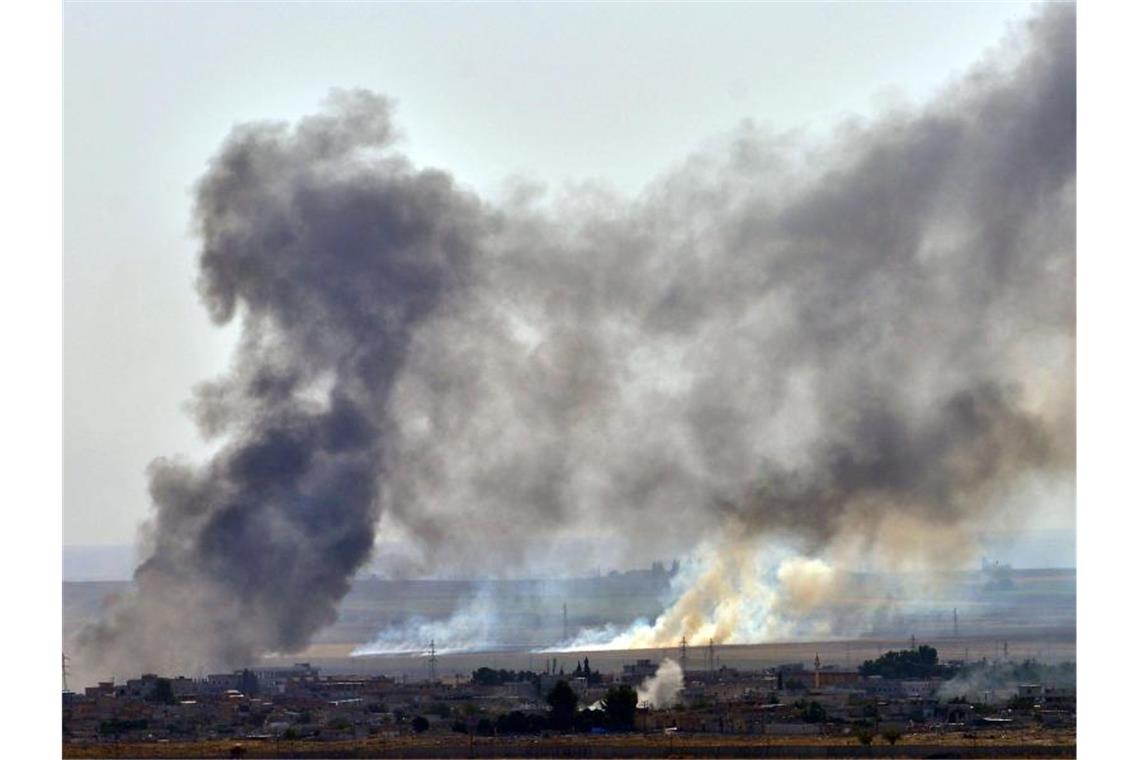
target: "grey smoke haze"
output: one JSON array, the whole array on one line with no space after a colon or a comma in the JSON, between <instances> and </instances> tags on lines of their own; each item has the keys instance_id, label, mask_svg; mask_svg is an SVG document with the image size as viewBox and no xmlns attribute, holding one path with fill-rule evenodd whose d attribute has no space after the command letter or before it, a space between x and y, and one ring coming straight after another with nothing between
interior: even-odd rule
<instances>
[{"instance_id":1,"label":"grey smoke haze","mask_svg":"<svg viewBox=\"0 0 1140 760\"><path fill-rule=\"evenodd\" d=\"M583 192L542 204L520 200L468 290L418 332L392 402L400 423L387 450L386 504L426 545L430 564L456 557L542 555L550 531L586 525L626 535L636 550L648 533L669 546L688 546L732 517L750 530L787 529L823 541L846 528L868 537L894 512L951 527L989 507L1028 472L1067 473L1072 469L1073 406L1075 83L1072 8L1052 7L1011 47L923 110L890 114L870 125L847 125L830 146L797 146L794 139L745 129L726 146L689 159L634 202Z\"/></svg>"},{"instance_id":2,"label":"grey smoke haze","mask_svg":"<svg viewBox=\"0 0 1140 760\"><path fill-rule=\"evenodd\" d=\"M216 321L242 320L244 339L229 375L199 390L193 407L204 432L226 442L205 466L158 461L150 478L155 510L134 592L87 638L83 656L102 672L243 663L258 652L300 649L332 616L353 572L368 559L377 524L402 534L420 550L422 570L445 564L493 573L512 567L591 568L596 557L547 557L551 537L617 531L635 556L720 541L737 572L737 542L769 534L791 535L810 551L925 559L937 536L939 562L969 552L966 526L1033 483L1072 480L1074 431L1075 21L1072 6L1049 6L1004 48L927 106L841 126L826 146L750 126L676 167L632 201L586 187L552 199L525 185L495 207L464 192L443 172L413 169L392 149L389 101L366 92L336 93L324 113L289 125L255 124L236 129L200 183L196 208L202 250L200 291ZM700 621L685 612L662 635L697 630Z\"/></svg>"}]
</instances>

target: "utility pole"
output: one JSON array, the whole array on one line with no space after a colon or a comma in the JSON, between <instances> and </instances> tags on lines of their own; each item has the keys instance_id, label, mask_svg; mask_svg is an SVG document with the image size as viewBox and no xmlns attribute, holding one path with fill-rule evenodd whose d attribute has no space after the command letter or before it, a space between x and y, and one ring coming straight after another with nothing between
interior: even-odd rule
<instances>
[{"instance_id":1,"label":"utility pole","mask_svg":"<svg viewBox=\"0 0 1140 760\"><path fill-rule=\"evenodd\" d=\"M434 639L431 639L429 646L429 658L430 680L431 683L435 683L437 679L437 659Z\"/></svg>"}]
</instances>

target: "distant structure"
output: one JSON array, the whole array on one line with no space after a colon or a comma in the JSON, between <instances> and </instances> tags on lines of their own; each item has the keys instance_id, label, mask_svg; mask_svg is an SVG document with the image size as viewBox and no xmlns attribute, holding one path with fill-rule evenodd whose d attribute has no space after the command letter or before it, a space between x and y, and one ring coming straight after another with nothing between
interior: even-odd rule
<instances>
[{"instance_id":1,"label":"distant structure","mask_svg":"<svg viewBox=\"0 0 1140 760\"><path fill-rule=\"evenodd\" d=\"M817 652L814 659L814 684L813 688L817 690L820 689L820 675L821 661L818 652Z\"/></svg>"},{"instance_id":2,"label":"distant structure","mask_svg":"<svg viewBox=\"0 0 1140 760\"><path fill-rule=\"evenodd\" d=\"M68 665L69 659L66 653L62 653L62 688L63 692L68 692L70 691L67 680L69 671Z\"/></svg>"},{"instance_id":3,"label":"distant structure","mask_svg":"<svg viewBox=\"0 0 1140 760\"><path fill-rule=\"evenodd\" d=\"M563 641L567 641L569 638L568 627L567 604L564 602L562 606L562 615L563 631L562 635Z\"/></svg>"},{"instance_id":4,"label":"distant structure","mask_svg":"<svg viewBox=\"0 0 1140 760\"><path fill-rule=\"evenodd\" d=\"M714 640L710 637L708 645L708 650L707 654L708 662L708 671L712 671L715 670Z\"/></svg>"},{"instance_id":5,"label":"distant structure","mask_svg":"<svg viewBox=\"0 0 1140 760\"><path fill-rule=\"evenodd\" d=\"M637 660L633 665L625 664L622 667L622 672L621 679L624 683L631 684L637 684L655 675L657 671L657 664L651 660L642 658Z\"/></svg>"},{"instance_id":6,"label":"distant structure","mask_svg":"<svg viewBox=\"0 0 1140 760\"><path fill-rule=\"evenodd\" d=\"M916 638L914 634L913 633L910 639L910 650L912 651L916 650Z\"/></svg>"},{"instance_id":7,"label":"distant structure","mask_svg":"<svg viewBox=\"0 0 1140 760\"><path fill-rule=\"evenodd\" d=\"M955 607L953 610L953 635L956 639L959 635L958 618L957 610Z\"/></svg>"},{"instance_id":8,"label":"distant structure","mask_svg":"<svg viewBox=\"0 0 1140 760\"><path fill-rule=\"evenodd\" d=\"M431 639L429 646L429 665L430 681L434 684L437 680L437 659L434 639Z\"/></svg>"},{"instance_id":9,"label":"distant structure","mask_svg":"<svg viewBox=\"0 0 1140 760\"><path fill-rule=\"evenodd\" d=\"M683 634L680 645L680 664L683 672L687 672L687 639Z\"/></svg>"}]
</instances>

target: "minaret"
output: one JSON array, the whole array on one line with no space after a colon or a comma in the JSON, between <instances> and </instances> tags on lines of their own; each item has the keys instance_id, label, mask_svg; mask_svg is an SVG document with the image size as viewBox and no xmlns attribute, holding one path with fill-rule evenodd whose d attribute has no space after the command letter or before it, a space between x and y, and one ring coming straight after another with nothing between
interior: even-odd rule
<instances>
[{"instance_id":1,"label":"minaret","mask_svg":"<svg viewBox=\"0 0 1140 760\"><path fill-rule=\"evenodd\" d=\"M437 660L434 639L430 640L429 658L430 680L434 684L437 679Z\"/></svg>"},{"instance_id":2,"label":"minaret","mask_svg":"<svg viewBox=\"0 0 1140 760\"><path fill-rule=\"evenodd\" d=\"M820 689L820 672L821 662L817 651L814 661L814 689Z\"/></svg>"},{"instance_id":3,"label":"minaret","mask_svg":"<svg viewBox=\"0 0 1140 760\"><path fill-rule=\"evenodd\" d=\"M680 663L682 671L687 671L687 639L683 634L680 645Z\"/></svg>"}]
</instances>

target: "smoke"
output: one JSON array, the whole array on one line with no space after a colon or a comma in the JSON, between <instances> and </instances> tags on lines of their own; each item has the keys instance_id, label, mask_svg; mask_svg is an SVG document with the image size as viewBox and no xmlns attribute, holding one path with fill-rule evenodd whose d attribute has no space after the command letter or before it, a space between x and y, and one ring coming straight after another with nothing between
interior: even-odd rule
<instances>
[{"instance_id":1,"label":"smoke","mask_svg":"<svg viewBox=\"0 0 1140 760\"><path fill-rule=\"evenodd\" d=\"M401 425L389 495L403 520L420 527L426 552L481 567L480 555L526 567L562 532L602 531L626 537L633 561L692 546L691 567L674 605L654 622L583 632L578 646L674 646L684 636L735 642L830 631L841 620L807 615L840 594L824 573L779 568L789 553L853 571L960 567L974 556L977 527L1028 516L1006 511L1042 482L1065 494L1073 475L1074 377L1075 58L1073 8L1049 6L1001 49L928 105L889 113L872 122L844 125L825 146L748 127L668 174L631 204L590 189L547 201L519 200L463 311L437 315L418 338L394 398ZM430 392L441 376L450 378L446 395Z\"/></svg>"},{"instance_id":2,"label":"smoke","mask_svg":"<svg viewBox=\"0 0 1140 760\"><path fill-rule=\"evenodd\" d=\"M460 305L434 314L417 334L391 402L398 425L386 454L392 474L382 492L396 519L411 526L430 561L492 570L549 561L548 545L555 537L603 532L626 537L626 560L637 563L718 536L791 535L809 555L842 546L843 558L879 555L902 567L934 554L950 563L970 556L969 525L995 511L1034 477L1070 479L1073 459L1074 77L1072 8L1052 6L1004 51L925 108L887 114L874 123L847 125L824 147L748 127L666 175L632 203L591 188L540 200L521 192L504 206L505 222ZM575 570L573 556L553 559Z\"/></svg>"},{"instance_id":3,"label":"smoke","mask_svg":"<svg viewBox=\"0 0 1140 760\"><path fill-rule=\"evenodd\" d=\"M963 698L976 702L1001 703L1017 695L1019 685L1026 684L1044 685L1050 688L1076 688L1076 664L1071 662L1048 665L1029 660L1021 662L997 662L990 664L974 663L964 668L954 677L940 686L937 693L939 698L945 700Z\"/></svg>"},{"instance_id":4,"label":"smoke","mask_svg":"<svg viewBox=\"0 0 1140 760\"><path fill-rule=\"evenodd\" d=\"M102 623L81 633L80 654L86 668L103 674L242 665L260 652L302 649L317 630L332 622L353 572L368 559L378 514L378 488L386 475L381 446L390 421L385 405L404 362L414 327L465 283L484 220L477 200L456 190L445 173L415 170L388 148L391 137L388 100L365 92L334 92L325 113L301 120L296 126L254 123L234 130L196 189L195 222L202 244L198 290L216 323L241 319L242 341L229 374L198 389L193 408L204 434L226 438L218 454L201 466L159 459L149 469L154 514L144 533L145 561L135 570L133 590Z\"/></svg>"},{"instance_id":5,"label":"smoke","mask_svg":"<svg viewBox=\"0 0 1140 760\"><path fill-rule=\"evenodd\" d=\"M684 674L680 665L670 658L663 659L654 675L644 680L637 688L638 702L639 706L646 706L660 709L670 707L677 703L679 694L684 687Z\"/></svg>"},{"instance_id":6,"label":"smoke","mask_svg":"<svg viewBox=\"0 0 1140 760\"><path fill-rule=\"evenodd\" d=\"M200 292L215 321L242 320L243 339L230 374L198 391L194 410L204 432L226 441L215 458L201 466L159 460L150 472L154 512L133 594L85 638L84 654L105 669L243 662L259 652L296 650L332 619L352 573L368 558L379 517L406 536L424 566L497 576L534 569L587 572L600 560L590 553L552 554L550 546L605 533L621 537L627 565L684 550L688 555L672 606L654 621L584 634L639 645L676 644L681 635L730 642L829 630L836 618L817 614L843 595L842 569L953 567L974 553L973 527L994 520L1044 482L1067 494L1074 467L1075 14L1071 5L1049 5L971 72L928 103L841 125L823 144L747 124L662 176L632 201L586 186L553 196L522 183L496 203L479 201L437 170L417 170L392 149L388 101L367 93L338 93L325 113L288 125L258 124L235 129L199 186L195 216L202 244Z\"/></svg>"},{"instance_id":7,"label":"smoke","mask_svg":"<svg viewBox=\"0 0 1140 760\"><path fill-rule=\"evenodd\" d=\"M482 592L473 599L467 601L451 615L442 619L431 619L421 616L415 616L401 624L387 627L378 633L372 641L357 647L352 651L351 656L377 655L407 653L426 653L429 642L434 645L438 654L461 652L491 651L506 647L498 635L501 621L495 601Z\"/></svg>"},{"instance_id":8,"label":"smoke","mask_svg":"<svg viewBox=\"0 0 1140 760\"><path fill-rule=\"evenodd\" d=\"M541 621L555 616L553 605L545 607L538 601L556 596L549 592L561 584L532 583L514 593L495 584L484 582L447 617L435 619L415 615L399 624L386 627L377 634L371 642L358 646L351 656L415 652L425 652L429 642L434 643L437 653L512 650L534 647L534 633L541 632ZM539 593L522 594L537 587Z\"/></svg>"}]
</instances>

